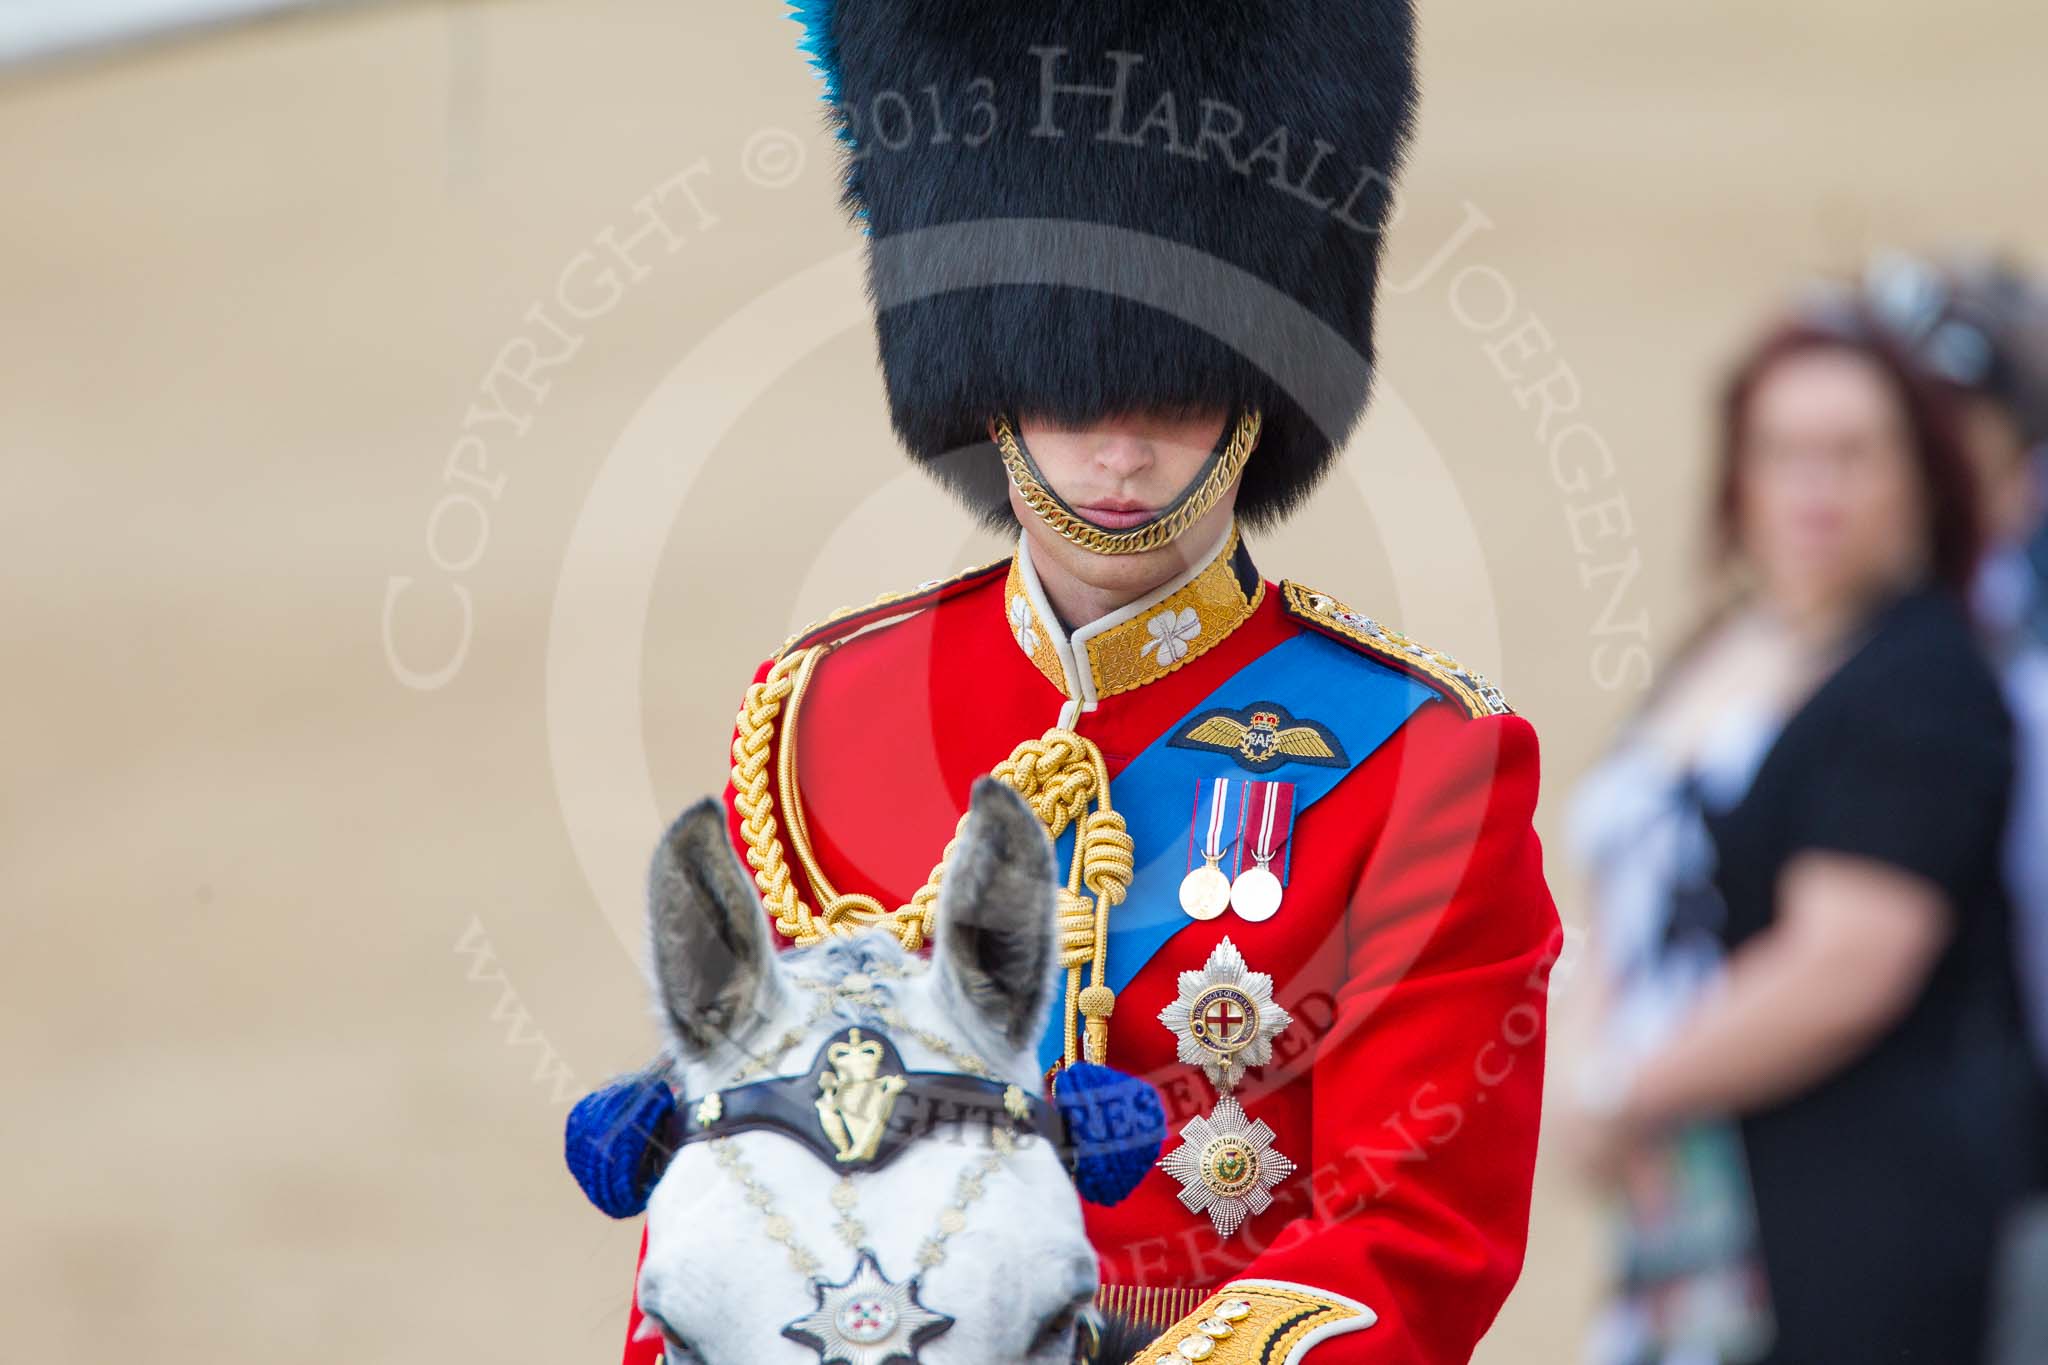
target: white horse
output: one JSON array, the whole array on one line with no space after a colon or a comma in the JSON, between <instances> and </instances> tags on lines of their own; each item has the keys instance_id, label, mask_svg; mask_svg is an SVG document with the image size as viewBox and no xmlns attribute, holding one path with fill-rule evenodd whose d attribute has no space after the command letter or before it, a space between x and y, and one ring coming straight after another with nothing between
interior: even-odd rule
<instances>
[{"instance_id":1,"label":"white horse","mask_svg":"<svg viewBox=\"0 0 2048 1365\"><path fill-rule=\"evenodd\" d=\"M1056 1365L1070 1361L1097 1284L1097 1263L1044 1106L1035 1054L1058 973L1054 926L1055 866L1044 828L1013 791L983 778L942 883L934 952L927 965L881 930L776 956L764 907L730 844L723 809L709 800L692 807L668 832L654 860L650 887L651 959L681 1124L672 1159L651 1195L639 1300L672 1365Z\"/></svg>"}]
</instances>

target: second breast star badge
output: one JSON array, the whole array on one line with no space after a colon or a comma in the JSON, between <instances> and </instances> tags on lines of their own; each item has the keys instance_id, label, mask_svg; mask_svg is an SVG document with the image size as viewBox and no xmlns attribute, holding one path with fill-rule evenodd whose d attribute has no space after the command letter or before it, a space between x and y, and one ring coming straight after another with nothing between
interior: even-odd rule
<instances>
[{"instance_id":1,"label":"second breast star badge","mask_svg":"<svg viewBox=\"0 0 2048 1365\"><path fill-rule=\"evenodd\" d=\"M1224 1097L1209 1116L1192 1118L1182 1129L1183 1143L1159 1163L1181 1184L1180 1200L1192 1212L1207 1214L1219 1236L1229 1238L1249 1216L1264 1212L1274 1202L1270 1191L1295 1170L1293 1162L1272 1148L1273 1132L1262 1120L1250 1120L1234 1097Z\"/></svg>"}]
</instances>

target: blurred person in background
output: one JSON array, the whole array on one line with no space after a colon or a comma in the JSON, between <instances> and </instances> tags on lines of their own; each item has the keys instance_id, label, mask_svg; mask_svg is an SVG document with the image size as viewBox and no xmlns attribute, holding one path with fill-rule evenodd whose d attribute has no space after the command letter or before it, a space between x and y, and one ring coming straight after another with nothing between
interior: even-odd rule
<instances>
[{"instance_id":1,"label":"blurred person in background","mask_svg":"<svg viewBox=\"0 0 2048 1365\"><path fill-rule=\"evenodd\" d=\"M2048 1068L2048 589L2029 542L2038 544L2048 504L2041 459L2048 442L2048 297L2015 266L1994 259L1961 257L1938 264L1899 252L1876 257L1861 281L1862 304L1904 345L1918 365L1952 393L1962 412L1964 442L1979 489L1979 515L1986 542L1970 598L2015 719L2016 765L2014 796L2004 861L2015 910L2023 983L2037 1057Z\"/></svg>"},{"instance_id":2,"label":"blurred person in background","mask_svg":"<svg viewBox=\"0 0 2048 1365\"><path fill-rule=\"evenodd\" d=\"M2010 719L1965 607L1981 546L1975 485L1953 396L1923 376L1875 319L1851 315L1791 323L1769 334L1739 366L1724 396L1717 518L1731 601L1688 646L1580 794L1573 820L1598 888L1601 1034L1567 1122L1582 1165L1620 1191L1625 1209L1623 1290L1595 1345L1610 1361L1794 1363L1981 1360L1996 1239L2035 1174L2039 1084L2029 1064L2011 964L2011 917L1998 864L2013 771Z\"/></svg>"},{"instance_id":3,"label":"blurred person in background","mask_svg":"<svg viewBox=\"0 0 2048 1365\"><path fill-rule=\"evenodd\" d=\"M2004 855L2022 982L2037 1061L2048 1068L2048 584L2044 584L2044 447L2048 447L2048 296L2013 264L1988 257L1960 257L1938 262L1894 252L1874 259L1861 284L1866 306L1907 346L1916 362L1954 395L1963 413L1965 443L1979 487L1979 508L1986 541L1971 600L2015 721L2015 785ZM1992 1357L2001 1365L2039 1365L2048 1355L2048 1199L2037 1197L2009 1231L1999 1274Z\"/></svg>"},{"instance_id":4,"label":"blurred person in background","mask_svg":"<svg viewBox=\"0 0 2048 1365\"><path fill-rule=\"evenodd\" d=\"M1670 744L1668 707L1654 707L1580 783L1567 818L1569 845L1589 871L1595 901L1594 970L1573 1022L1595 1029L1583 1045L1582 1099L1592 1108L1603 1107L1622 1080L1674 1036L1724 966L1721 905L1711 880L1714 858L1704 812L1739 797L1767 731L1756 709L1738 707L1713 723L1711 742ZM1614 1290L1595 1321L1588 1358L1592 1365L1673 1365L1755 1359L1771 1340L1768 1298L1740 1133L1733 1121L1716 1116L1672 1124L1668 1130L1603 1155L1602 1179L1613 1183Z\"/></svg>"}]
</instances>

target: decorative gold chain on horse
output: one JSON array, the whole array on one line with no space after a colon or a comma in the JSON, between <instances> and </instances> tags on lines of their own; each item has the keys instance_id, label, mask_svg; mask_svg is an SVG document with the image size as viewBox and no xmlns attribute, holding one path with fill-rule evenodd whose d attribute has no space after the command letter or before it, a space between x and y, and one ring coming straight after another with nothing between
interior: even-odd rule
<instances>
[{"instance_id":1,"label":"decorative gold chain on horse","mask_svg":"<svg viewBox=\"0 0 2048 1365\"><path fill-rule=\"evenodd\" d=\"M773 1192L761 1182L730 1138L715 1138L709 1145L716 1165L741 1187L747 1203L762 1215L764 1234L783 1249L793 1271L810 1281L824 1272L823 1260L799 1238L794 1222L779 1210ZM947 1242L965 1227L968 1213L986 1192L990 1179L1016 1151L1016 1141L1009 1131L1000 1127L990 1130L991 1150L960 1172L952 1199L941 1211L932 1232L921 1241L916 1259L920 1271L928 1271L945 1261ZM835 1186L830 1199L838 1215L833 1227L837 1237L858 1255L868 1244L868 1230L858 1217L858 1188L851 1179L842 1178Z\"/></svg>"},{"instance_id":2,"label":"decorative gold chain on horse","mask_svg":"<svg viewBox=\"0 0 2048 1365\"><path fill-rule=\"evenodd\" d=\"M928 878L907 904L891 912L872 896L838 893L813 856L797 791L797 718L811 677L829 645L785 655L748 691L737 719L732 778L746 857L778 932L801 947L878 925L889 928L908 951L919 951L931 936L943 876L967 819L964 815ZM1059 893L1058 930L1062 965L1067 971L1064 1060L1106 1061L1108 1021L1116 1000L1106 981L1108 914L1126 896L1134 873L1134 846L1121 815L1110 806L1108 771L1098 746L1070 730L1055 728L1018 746L990 775L1022 795L1055 840L1071 825L1078 831L1066 885ZM816 911L799 896L783 844L784 821L794 850L821 902ZM771 752L777 758L774 782L767 773Z\"/></svg>"}]
</instances>

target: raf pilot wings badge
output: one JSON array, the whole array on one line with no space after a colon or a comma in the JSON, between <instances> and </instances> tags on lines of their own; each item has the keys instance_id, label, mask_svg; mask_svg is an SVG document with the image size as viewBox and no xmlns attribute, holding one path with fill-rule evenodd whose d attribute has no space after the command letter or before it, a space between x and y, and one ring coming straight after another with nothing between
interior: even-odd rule
<instances>
[{"instance_id":1,"label":"raf pilot wings badge","mask_svg":"<svg viewBox=\"0 0 2048 1365\"><path fill-rule=\"evenodd\" d=\"M1326 726L1312 720L1297 719L1279 704L1260 702L1241 709L1217 708L1200 713L1168 741L1172 747L1229 754L1242 768L1263 774L1290 763L1342 768L1351 766L1339 740Z\"/></svg>"}]
</instances>

